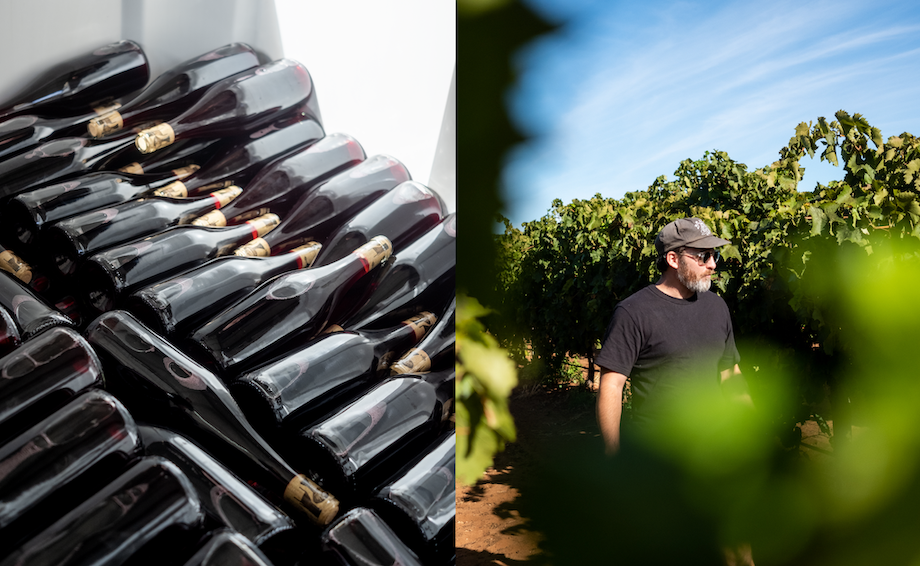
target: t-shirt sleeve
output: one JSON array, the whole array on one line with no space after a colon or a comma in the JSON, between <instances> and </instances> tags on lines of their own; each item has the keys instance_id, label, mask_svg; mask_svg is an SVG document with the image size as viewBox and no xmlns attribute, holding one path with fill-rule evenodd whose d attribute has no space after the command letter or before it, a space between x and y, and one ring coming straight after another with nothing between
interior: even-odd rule
<instances>
[{"instance_id":1,"label":"t-shirt sleeve","mask_svg":"<svg viewBox=\"0 0 920 566\"><path fill-rule=\"evenodd\" d=\"M641 329L625 307L618 306L608 327L601 349L595 361L598 366L629 376L638 358L643 341Z\"/></svg>"}]
</instances>

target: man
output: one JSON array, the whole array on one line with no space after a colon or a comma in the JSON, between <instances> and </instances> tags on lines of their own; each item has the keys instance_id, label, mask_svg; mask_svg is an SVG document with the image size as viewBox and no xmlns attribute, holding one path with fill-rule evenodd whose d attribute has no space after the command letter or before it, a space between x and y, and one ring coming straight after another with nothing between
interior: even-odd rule
<instances>
[{"instance_id":1,"label":"man","mask_svg":"<svg viewBox=\"0 0 920 566\"><path fill-rule=\"evenodd\" d=\"M690 390L708 392L714 395L730 390L745 402L750 403L738 364L740 357L735 345L730 315L723 298L708 292L719 255L717 248L731 242L714 236L704 222L696 218L683 218L670 223L664 227L655 240L659 269L663 272L656 284L648 286L620 302L615 311L596 362L602 368L597 407L599 424L608 455L618 453L621 443L621 418L623 391L627 378L631 380L633 416L630 426L640 429L659 422L664 412Z\"/></svg>"}]
</instances>

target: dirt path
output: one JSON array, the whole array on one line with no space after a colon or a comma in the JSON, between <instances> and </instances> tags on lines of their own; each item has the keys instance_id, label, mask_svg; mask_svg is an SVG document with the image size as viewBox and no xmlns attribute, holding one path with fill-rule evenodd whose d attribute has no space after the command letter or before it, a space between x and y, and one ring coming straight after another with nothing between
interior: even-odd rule
<instances>
[{"instance_id":1,"label":"dirt path","mask_svg":"<svg viewBox=\"0 0 920 566\"><path fill-rule=\"evenodd\" d=\"M457 525L456 538L458 566L541 566L550 563L541 545L546 540L530 517L535 516L533 501L547 488L544 467L555 458L563 459L562 466L568 465L568 477L576 483L582 476L589 483L588 472L578 473L590 467L572 455L603 451L594 413L594 394L580 386L560 389L533 388L515 391L509 402L518 429L518 439L497 456L494 465L474 487L457 487ZM809 421L802 426L802 442L799 450L803 457L810 459L827 457L832 451L827 437L821 433L816 423ZM537 502L541 506L555 505L556 501ZM567 487L549 486L564 491ZM575 528L573 536L583 531Z\"/></svg>"}]
</instances>

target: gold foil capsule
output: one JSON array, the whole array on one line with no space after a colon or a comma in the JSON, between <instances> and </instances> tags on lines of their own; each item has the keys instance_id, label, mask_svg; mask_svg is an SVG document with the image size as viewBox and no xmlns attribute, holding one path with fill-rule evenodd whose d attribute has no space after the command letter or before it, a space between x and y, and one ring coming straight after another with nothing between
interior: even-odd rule
<instances>
[{"instance_id":1,"label":"gold foil capsule","mask_svg":"<svg viewBox=\"0 0 920 566\"><path fill-rule=\"evenodd\" d=\"M177 198L183 198L188 196L188 191L186 185L178 180L156 190L151 194L154 196Z\"/></svg>"},{"instance_id":2,"label":"gold foil capsule","mask_svg":"<svg viewBox=\"0 0 920 566\"><path fill-rule=\"evenodd\" d=\"M244 257L270 257L271 249L268 243L262 238L257 238L241 246L234 250L233 255Z\"/></svg>"},{"instance_id":3,"label":"gold foil capsule","mask_svg":"<svg viewBox=\"0 0 920 566\"><path fill-rule=\"evenodd\" d=\"M312 265L322 247L322 245L318 242L312 241L297 247L290 250L290 253L296 254L298 257L298 269L308 268Z\"/></svg>"},{"instance_id":4,"label":"gold foil capsule","mask_svg":"<svg viewBox=\"0 0 920 566\"><path fill-rule=\"evenodd\" d=\"M242 193L242 188L235 186L231 186L214 192L209 195L215 199L215 206L219 209L228 204Z\"/></svg>"},{"instance_id":5,"label":"gold foil capsule","mask_svg":"<svg viewBox=\"0 0 920 566\"><path fill-rule=\"evenodd\" d=\"M30 266L19 258L16 254L8 250L5 250L0 253L0 269L7 271L24 283L31 283L33 274Z\"/></svg>"},{"instance_id":6,"label":"gold foil capsule","mask_svg":"<svg viewBox=\"0 0 920 566\"><path fill-rule=\"evenodd\" d=\"M389 239L384 236L375 236L365 244L357 249L353 253L364 259L367 264L367 271L371 270L390 257L392 250L392 245Z\"/></svg>"},{"instance_id":7,"label":"gold foil capsule","mask_svg":"<svg viewBox=\"0 0 920 566\"><path fill-rule=\"evenodd\" d=\"M117 171L121 172L140 175L145 173L144 172L143 168L139 163L135 162L122 167Z\"/></svg>"},{"instance_id":8,"label":"gold foil capsule","mask_svg":"<svg viewBox=\"0 0 920 566\"><path fill-rule=\"evenodd\" d=\"M339 507L338 500L304 475L301 474L293 478L286 487L284 494L284 501L307 516L311 521L320 526L324 526L330 524L337 514Z\"/></svg>"},{"instance_id":9,"label":"gold foil capsule","mask_svg":"<svg viewBox=\"0 0 920 566\"><path fill-rule=\"evenodd\" d=\"M431 366L431 360L427 353L422 350L417 348L413 348L390 367L390 375L396 375L406 373L412 373L425 372L429 370Z\"/></svg>"},{"instance_id":10,"label":"gold foil capsule","mask_svg":"<svg viewBox=\"0 0 920 566\"><path fill-rule=\"evenodd\" d=\"M219 210L213 210L197 218L190 223L193 225L211 227L223 227L227 225L226 217Z\"/></svg>"},{"instance_id":11,"label":"gold foil capsule","mask_svg":"<svg viewBox=\"0 0 920 566\"><path fill-rule=\"evenodd\" d=\"M280 216L270 213L246 222L248 224L253 228L253 239L263 236L272 230L280 224Z\"/></svg>"},{"instance_id":12,"label":"gold foil capsule","mask_svg":"<svg viewBox=\"0 0 920 566\"><path fill-rule=\"evenodd\" d=\"M87 129L90 135L95 138L98 138L111 133L119 131L123 128L123 120L122 115L118 112L113 110L109 112L92 119L88 122Z\"/></svg>"},{"instance_id":13,"label":"gold foil capsule","mask_svg":"<svg viewBox=\"0 0 920 566\"><path fill-rule=\"evenodd\" d=\"M402 323L411 327L415 333L416 340L420 340L434 325L437 321L437 316L432 313L427 311L424 311Z\"/></svg>"},{"instance_id":14,"label":"gold foil capsule","mask_svg":"<svg viewBox=\"0 0 920 566\"><path fill-rule=\"evenodd\" d=\"M183 179L198 171L200 168L200 166L194 164L190 164L190 165L172 170L172 173L180 179Z\"/></svg>"},{"instance_id":15,"label":"gold foil capsule","mask_svg":"<svg viewBox=\"0 0 920 566\"><path fill-rule=\"evenodd\" d=\"M175 133L171 126L165 122L156 126L140 131L135 139L135 144L137 148L141 153L148 154L168 146L172 144L175 140Z\"/></svg>"}]
</instances>

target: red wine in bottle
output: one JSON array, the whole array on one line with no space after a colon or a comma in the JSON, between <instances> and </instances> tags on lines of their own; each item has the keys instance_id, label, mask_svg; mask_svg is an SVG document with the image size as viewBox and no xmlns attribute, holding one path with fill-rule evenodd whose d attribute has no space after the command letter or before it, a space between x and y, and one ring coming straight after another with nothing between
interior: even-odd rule
<instances>
[{"instance_id":1,"label":"red wine in bottle","mask_svg":"<svg viewBox=\"0 0 920 566\"><path fill-rule=\"evenodd\" d=\"M243 410L257 429L261 428L269 436L281 429L282 425L292 428L297 424L308 425L350 401L387 376L391 361L416 344L435 323L437 317L427 312L411 318L392 328L378 331L340 331L323 334L281 358L243 375L230 382L231 391Z\"/></svg>"},{"instance_id":2,"label":"red wine in bottle","mask_svg":"<svg viewBox=\"0 0 920 566\"><path fill-rule=\"evenodd\" d=\"M58 64L44 72L20 93L0 106L0 119L22 114L38 114L48 117L59 117L76 115L98 105L100 101L122 97L143 88L149 77L149 70L146 58L140 47L132 41L123 40L96 49L90 53Z\"/></svg>"},{"instance_id":3,"label":"red wine in bottle","mask_svg":"<svg viewBox=\"0 0 920 566\"><path fill-rule=\"evenodd\" d=\"M199 167L194 164L161 173L153 174L133 174L121 172L94 172L69 180L22 192L9 201L4 212L4 218L8 230L16 240L25 245L33 245L38 234L44 226L70 216L113 205L138 197L152 190L193 174Z\"/></svg>"},{"instance_id":4,"label":"red wine in bottle","mask_svg":"<svg viewBox=\"0 0 920 566\"><path fill-rule=\"evenodd\" d=\"M320 124L314 120L300 116L295 116L278 121L263 129L249 134L248 138L230 146L220 155L216 156L202 169L188 178L171 183L154 191L153 196L180 197L196 196L232 185L247 187L249 192L257 189L251 186L252 179L263 169L269 166L273 161L303 150L323 137L324 133Z\"/></svg>"},{"instance_id":5,"label":"red wine in bottle","mask_svg":"<svg viewBox=\"0 0 920 566\"><path fill-rule=\"evenodd\" d=\"M339 173L323 185L302 194L276 232L265 237L266 244L276 253L298 246L310 241L322 241L340 225L370 203L409 178L408 170L398 161L383 154L370 158L350 169ZM228 209L225 216L215 211L194 222L207 225L220 222L232 213ZM276 204L272 202L270 209L276 209ZM237 203L236 210L243 208Z\"/></svg>"},{"instance_id":6,"label":"red wine in bottle","mask_svg":"<svg viewBox=\"0 0 920 566\"><path fill-rule=\"evenodd\" d=\"M451 213L441 223L395 254L380 273L373 291L359 311L340 325L350 329L373 328L385 328L413 313L424 310L437 313L443 312L455 295L456 243L456 213Z\"/></svg>"},{"instance_id":7,"label":"red wine in bottle","mask_svg":"<svg viewBox=\"0 0 920 566\"><path fill-rule=\"evenodd\" d=\"M282 59L224 80L212 86L197 103L178 116L151 128L146 129L137 134L135 144L140 153L152 153L169 145L178 140L197 137L214 138L225 136L237 136L242 133L256 131L279 119L300 114L307 116L322 124L317 99L311 77L305 67L290 59Z\"/></svg>"},{"instance_id":8,"label":"red wine in bottle","mask_svg":"<svg viewBox=\"0 0 920 566\"><path fill-rule=\"evenodd\" d=\"M119 108L90 120L85 131L92 137L101 137L126 128L130 129L147 123L170 119L186 110L200 99L210 87L223 80L259 65L258 57L249 46L241 43L232 43L182 63L162 74L128 103Z\"/></svg>"},{"instance_id":9,"label":"red wine in bottle","mask_svg":"<svg viewBox=\"0 0 920 566\"><path fill-rule=\"evenodd\" d=\"M13 351L0 359L0 440L13 436L64 404L73 396L89 388L101 384L102 370L97 356L81 336L70 328L54 328L25 342Z\"/></svg>"},{"instance_id":10,"label":"red wine in bottle","mask_svg":"<svg viewBox=\"0 0 920 566\"><path fill-rule=\"evenodd\" d=\"M196 218L213 209L220 209L242 193L240 187L230 186L215 191L202 198L182 198L148 197L126 202L109 208L103 208L61 220L47 229L45 236L45 242L55 266L60 273L68 275L73 273L79 260L108 248L163 231L170 227L189 223Z\"/></svg>"},{"instance_id":11,"label":"red wine in bottle","mask_svg":"<svg viewBox=\"0 0 920 566\"><path fill-rule=\"evenodd\" d=\"M139 461L104 488L92 495L81 504L35 536L1 562L0 565L30 565L113 564L122 563L139 550L154 541L166 542L168 535L171 548L184 543L190 545L194 539L182 533L198 532L203 520L201 506L187 479L174 464L158 457L148 457Z\"/></svg>"},{"instance_id":12,"label":"red wine in bottle","mask_svg":"<svg viewBox=\"0 0 920 566\"><path fill-rule=\"evenodd\" d=\"M276 210L287 212L296 200L322 183L359 164L366 158L363 149L352 137L342 134L331 134L305 149L287 157L278 160L261 169L251 182L245 185L246 194L218 214L205 215L207 219L199 224L217 226L238 224L250 218ZM170 194L165 190L160 193L166 196L181 196L186 187L180 187L180 193Z\"/></svg>"},{"instance_id":13,"label":"red wine in bottle","mask_svg":"<svg viewBox=\"0 0 920 566\"><path fill-rule=\"evenodd\" d=\"M0 122L0 161L10 158L51 140L63 137L73 137L82 135L85 131L87 122L93 118L110 112L120 107L120 102L111 102L97 107L86 113L68 117L54 118L46 118L35 115L20 115Z\"/></svg>"},{"instance_id":14,"label":"red wine in bottle","mask_svg":"<svg viewBox=\"0 0 920 566\"><path fill-rule=\"evenodd\" d=\"M64 488L78 476L95 466L94 474L106 473L99 465L105 461L113 461L108 470L120 468L141 449L136 426L132 417L117 399L102 390L96 389L82 394L14 439L0 447L0 529L4 529L59 489ZM8 531L2 531L6 539Z\"/></svg>"},{"instance_id":15,"label":"red wine in bottle","mask_svg":"<svg viewBox=\"0 0 920 566\"><path fill-rule=\"evenodd\" d=\"M31 150L0 162L0 200L6 201L10 197L29 189L61 179L92 171L106 159L125 149L131 150L131 135L121 135L94 141L79 137L62 138L45 143Z\"/></svg>"},{"instance_id":16,"label":"red wine in bottle","mask_svg":"<svg viewBox=\"0 0 920 566\"><path fill-rule=\"evenodd\" d=\"M294 521L276 508L260 494L193 442L182 435L160 427L140 426L139 433L148 456L160 456L176 464L189 479L201 502L207 517L206 526L208 530L225 527L232 529L256 545L273 558L291 558L284 563L293 561L289 554L297 535Z\"/></svg>"},{"instance_id":17,"label":"red wine in bottle","mask_svg":"<svg viewBox=\"0 0 920 566\"><path fill-rule=\"evenodd\" d=\"M9 273L4 272L0 274L0 305L10 313L20 331L23 340L27 340L50 328L57 326L72 326L72 321L64 315L51 308L20 281Z\"/></svg>"},{"instance_id":18,"label":"red wine in bottle","mask_svg":"<svg viewBox=\"0 0 920 566\"><path fill-rule=\"evenodd\" d=\"M272 566L273 562L245 537L238 533L228 529L220 529L211 532L208 539L203 543L195 554L185 562L183 566Z\"/></svg>"},{"instance_id":19,"label":"red wine in bottle","mask_svg":"<svg viewBox=\"0 0 920 566\"><path fill-rule=\"evenodd\" d=\"M318 266L329 264L344 257L376 235L382 234L388 238L396 249L401 249L442 220L442 205L439 198L426 187L414 181L405 181L389 192L381 196L339 227L335 232L323 240L323 247L316 262ZM314 236L311 231L306 230L306 237Z\"/></svg>"},{"instance_id":20,"label":"red wine in bottle","mask_svg":"<svg viewBox=\"0 0 920 566\"><path fill-rule=\"evenodd\" d=\"M260 437L247 421L223 383L213 374L151 331L126 311L113 311L102 315L90 324L86 332L87 339L103 360L113 393L127 405L136 418L176 430L197 443L250 484L270 496L272 501L283 501L285 508L320 525L327 525L338 512L338 501L303 473L296 472Z\"/></svg>"},{"instance_id":21,"label":"red wine in bottle","mask_svg":"<svg viewBox=\"0 0 920 566\"><path fill-rule=\"evenodd\" d=\"M379 490L369 504L382 519L427 563L448 563L455 550L456 483L455 479L456 447L456 434L452 431L434 443L424 457L398 476L396 480Z\"/></svg>"},{"instance_id":22,"label":"red wine in bottle","mask_svg":"<svg viewBox=\"0 0 920 566\"><path fill-rule=\"evenodd\" d=\"M455 311L456 299L453 299L442 318L431 332L414 347L394 362L390 369L391 375L425 372L454 366L455 340Z\"/></svg>"},{"instance_id":23,"label":"red wine in bottle","mask_svg":"<svg viewBox=\"0 0 920 566\"><path fill-rule=\"evenodd\" d=\"M334 557L337 562L346 566L362 566L368 564L397 564L401 566L421 566L422 563L417 555L400 539L398 535L371 510L363 507L358 507L348 512L322 535L322 547L327 554Z\"/></svg>"},{"instance_id":24,"label":"red wine in bottle","mask_svg":"<svg viewBox=\"0 0 920 566\"><path fill-rule=\"evenodd\" d=\"M112 309L131 293L145 285L173 276L182 271L199 265L215 257L228 254L244 243L261 236L273 229L280 221L276 214L268 214L251 220L244 224L225 228L211 228L187 225L173 227L151 236L97 253L87 258L77 269L74 276L80 282L87 307L99 312L104 312Z\"/></svg>"},{"instance_id":25,"label":"red wine in bottle","mask_svg":"<svg viewBox=\"0 0 920 566\"><path fill-rule=\"evenodd\" d=\"M168 338L173 336L184 337L234 303L244 298L263 282L283 273L310 267L321 246L317 243L309 243L281 255L265 257L267 249L262 238L258 238L237 249L232 256L219 257L170 279L158 282L137 291L128 298L127 308L151 328Z\"/></svg>"},{"instance_id":26,"label":"red wine in bottle","mask_svg":"<svg viewBox=\"0 0 920 566\"><path fill-rule=\"evenodd\" d=\"M451 367L445 370L423 374L409 374L391 378L379 384L347 406L315 425L300 431L298 435L299 443L288 445L288 457L297 466L301 458L309 458L324 479L324 485L333 486L344 505L368 496L390 481L392 477L407 460L416 456L445 429L449 422L454 396L455 369Z\"/></svg>"},{"instance_id":27,"label":"red wine in bottle","mask_svg":"<svg viewBox=\"0 0 920 566\"><path fill-rule=\"evenodd\" d=\"M6 308L0 306L0 357L5 356L11 352L22 343L20 333L12 316Z\"/></svg>"},{"instance_id":28,"label":"red wine in bottle","mask_svg":"<svg viewBox=\"0 0 920 566\"><path fill-rule=\"evenodd\" d=\"M263 284L241 301L230 307L192 333L190 340L196 353L209 365L215 365L224 373L244 371L266 361L279 354L292 341L304 341L318 335L341 307L340 302L345 293L368 273L388 258L392 250L390 242L384 237L376 237L346 258L322 268L314 268L283 274Z\"/></svg>"}]
</instances>

